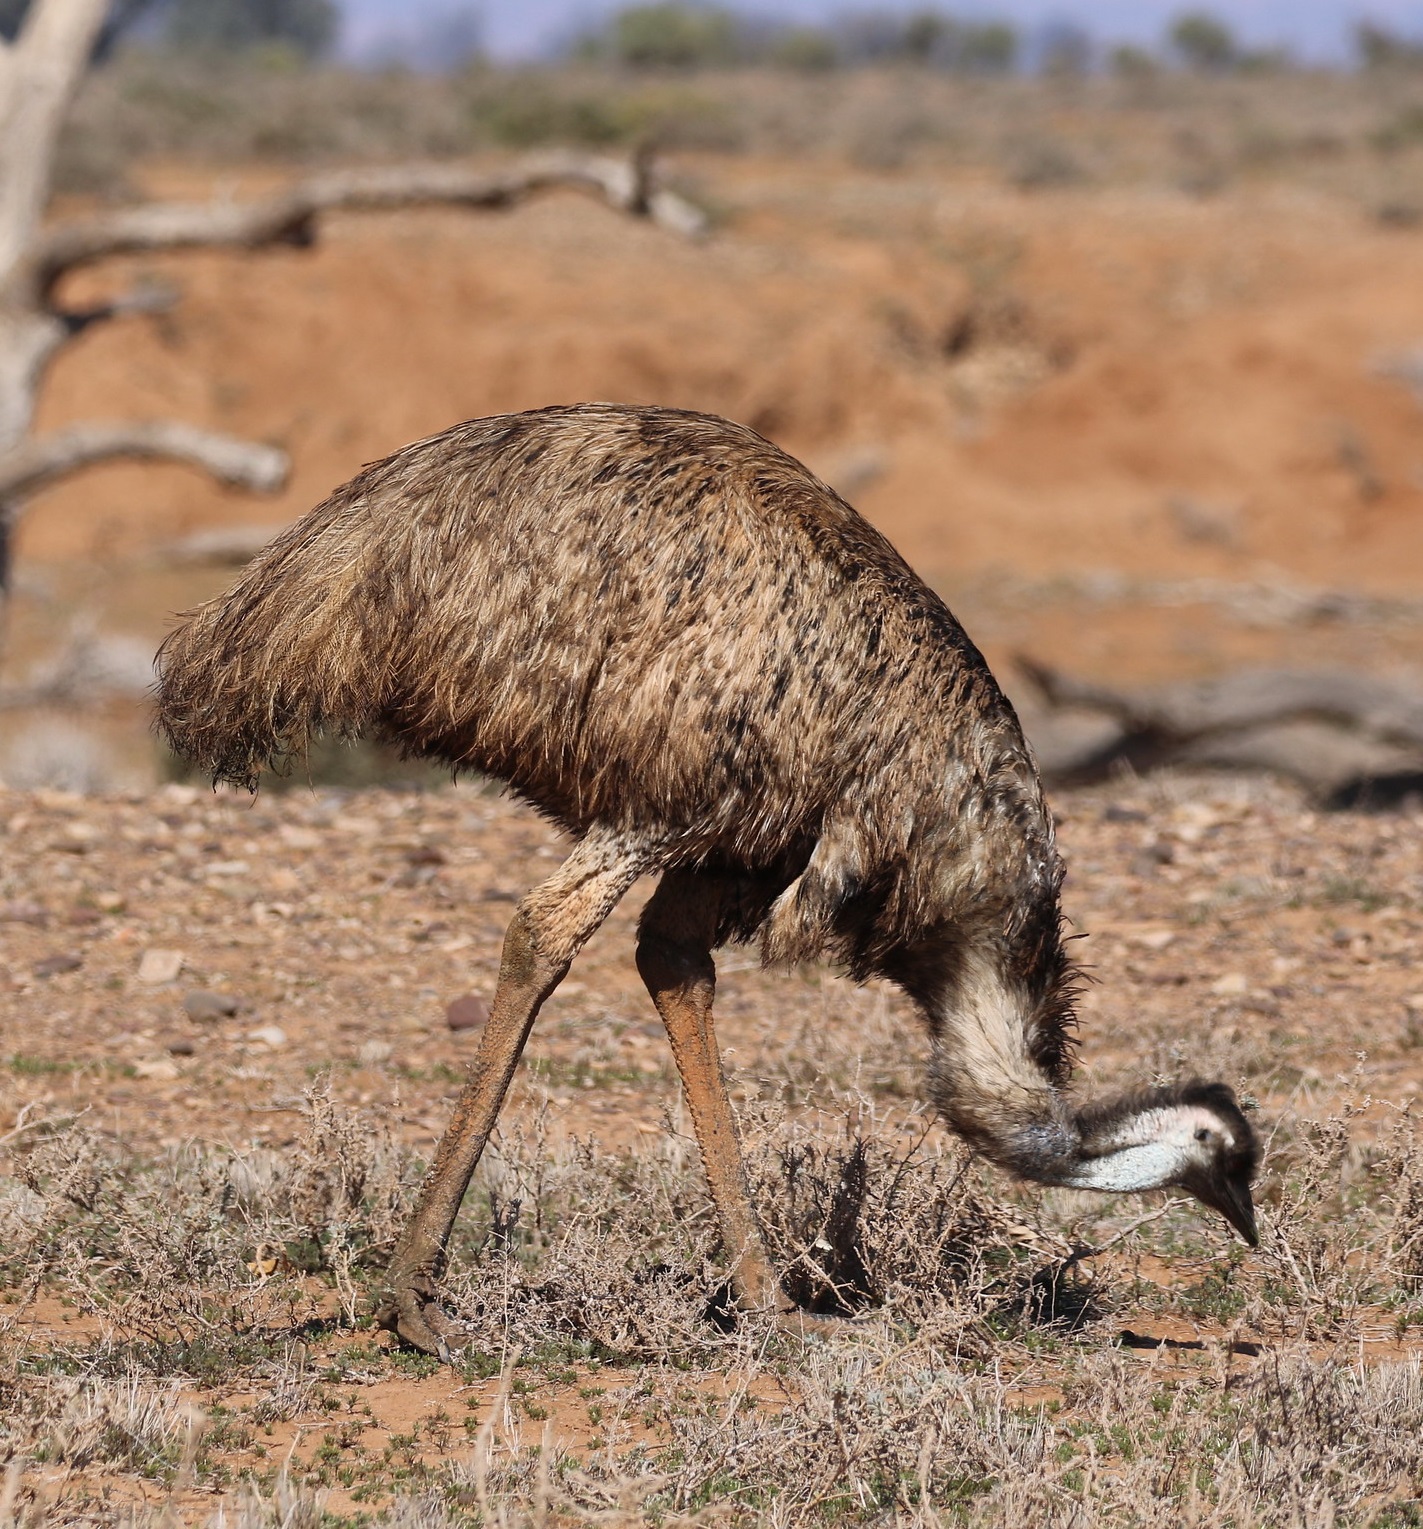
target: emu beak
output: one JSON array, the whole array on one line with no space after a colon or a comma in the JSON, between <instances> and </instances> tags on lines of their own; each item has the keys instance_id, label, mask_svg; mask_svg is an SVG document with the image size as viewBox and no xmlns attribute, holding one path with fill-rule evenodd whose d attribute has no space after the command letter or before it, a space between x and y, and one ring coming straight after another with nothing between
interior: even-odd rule
<instances>
[{"instance_id":1,"label":"emu beak","mask_svg":"<svg viewBox=\"0 0 1423 1529\"><path fill-rule=\"evenodd\" d=\"M1200 1187L1195 1189L1197 1196L1207 1205L1222 1215L1251 1248L1259 1247L1259 1239L1249 1182L1226 1180L1211 1184L1204 1193Z\"/></svg>"}]
</instances>

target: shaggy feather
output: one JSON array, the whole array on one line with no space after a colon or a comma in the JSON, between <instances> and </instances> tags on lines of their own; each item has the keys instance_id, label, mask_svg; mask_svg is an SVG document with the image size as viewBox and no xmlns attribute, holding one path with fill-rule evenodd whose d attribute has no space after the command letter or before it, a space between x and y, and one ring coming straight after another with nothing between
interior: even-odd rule
<instances>
[{"instance_id":1,"label":"shaggy feather","mask_svg":"<svg viewBox=\"0 0 1423 1529\"><path fill-rule=\"evenodd\" d=\"M829 951L867 974L947 920L997 936L1042 1000L1068 980L1056 932L1058 867L1049 817L1015 715L962 628L881 536L802 466L749 430L705 415L587 404L468 422L369 467L268 546L230 592L186 617L161 650L157 724L172 747L217 779L254 788L264 767L291 768L317 733L382 738L410 754L496 777L577 836L596 822L659 839L662 864L735 869L771 893L734 933L762 933L769 958L805 960ZM1063 1047L1051 1034L1034 1042L1050 1067Z\"/></svg>"},{"instance_id":2,"label":"shaggy feather","mask_svg":"<svg viewBox=\"0 0 1423 1529\"><path fill-rule=\"evenodd\" d=\"M879 534L800 464L747 428L693 412L592 404L471 421L405 448L362 472L268 546L230 592L187 616L161 650L157 724L172 747L220 780L255 788L264 767L289 768L318 733L386 739L407 753L497 778L577 837L593 830L645 852L646 869L716 872L721 939L760 939L766 960L842 959L855 977L889 976L918 1001L936 1040L931 1089L953 1125L1005 1166L1059 1183L1063 1156L1081 1152L1091 1117L1076 1125L1059 1092L1070 1070L1076 972L1064 946L1059 901L1062 869L1036 769L1012 708L956 619Z\"/></svg>"}]
</instances>

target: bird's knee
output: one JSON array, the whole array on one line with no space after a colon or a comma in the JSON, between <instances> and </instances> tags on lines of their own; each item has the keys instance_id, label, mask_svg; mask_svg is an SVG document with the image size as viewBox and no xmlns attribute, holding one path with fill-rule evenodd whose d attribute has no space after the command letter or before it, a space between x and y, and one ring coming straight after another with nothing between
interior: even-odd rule
<instances>
[{"instance_id":1,"label":"bird's knee","mask_svg":"<svg viewBox=\"0 0 1423 1529\"><path fill-rule=\"evenodd\" d=\"M703 945L686 941L655 930L644 928L639 932L635 955L637 967L644 981L654 992L674 988L686 988L702 983L714 982L715 968L710 954Z\"/></svg>"},{"instance_id":2,"label":"bird's knee","mask_svg":"<svg viewBox=\"0 0 1423 1529\"><path fill-rule=\"evenodd\" d=\"M559 931L521 903L506 931L501 956L500 981L510 983L520 988L543 988L558 981L571 963L573 952L566 953L560 948Z\"/></svg>"}]
</instances>

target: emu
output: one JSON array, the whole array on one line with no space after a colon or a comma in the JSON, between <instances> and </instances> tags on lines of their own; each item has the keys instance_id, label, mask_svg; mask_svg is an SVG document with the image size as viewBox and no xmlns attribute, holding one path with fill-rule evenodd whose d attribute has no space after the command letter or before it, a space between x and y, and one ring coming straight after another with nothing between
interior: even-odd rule
<instances>
[{"instance_id":1,"label":"emu","mask_svg":"<svg viewBox=\"0 0 1423 1529\"><path fill-rule=\"evenodd\" d=\"M987 1159L1030 1181L1106 1192L1178 1186L1223 1215L1252 1247L1257 1240L1250 1186L1260 1157L1255 1134L1227 1085L1194 1081L1076 1107L1068 1095L1078 974L1065 949L1059 898L1063 869L1035 765L1013 710L963 629L881 535L805 467L749 429L706 414L588 403L475 420L411 445L366 469L272 542L229 593L187 615L159 652L158 725L173 748L219 780L256 788L263 767L289 767L317 732L382 739L413 755L494 777L570 833L576 846L555 874L522 898L505 937L496 992L467 1082L391 1264L379 1320L417 1348L448 1357L460 1332L437 1302L449 1234L537 1014L584 944L641 874L661 876L639 922L636 964L665 1025L686 1094L738 1303L790 1312L760 1243L713 1031L714 949L756 939L766 964L834 957L856 978L886 977L915 1003L931 1038L930 1096L950 1126Z\"/></svg>"}]
</instances>

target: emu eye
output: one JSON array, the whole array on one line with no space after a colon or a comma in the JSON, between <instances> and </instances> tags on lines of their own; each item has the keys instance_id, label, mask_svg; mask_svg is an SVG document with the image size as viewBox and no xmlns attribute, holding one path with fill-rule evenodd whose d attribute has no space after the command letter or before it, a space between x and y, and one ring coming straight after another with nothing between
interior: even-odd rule
<instances>
[{"instance_id":1,"label":"emu eye","mask_svg":"<svg viewBox=\"0 0 1423 1529\"><path fill-rule=\"evenodd\" d=\"M1195 1133L1195 1139L1201 1143L1208 1143L1212 1138L1212 1133L1210 1129L1205 1127L1199 1127Z\"/></svg>"}]
</instances>

